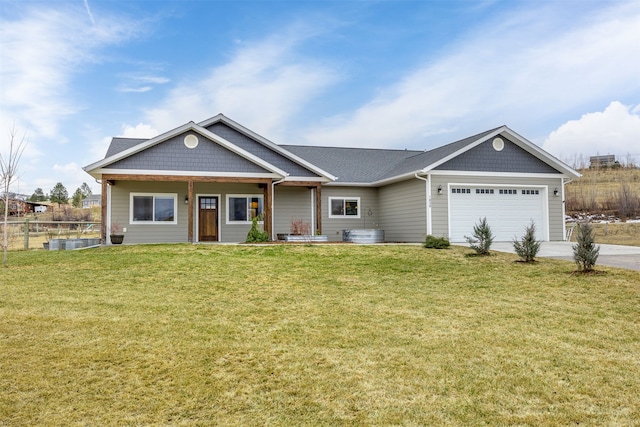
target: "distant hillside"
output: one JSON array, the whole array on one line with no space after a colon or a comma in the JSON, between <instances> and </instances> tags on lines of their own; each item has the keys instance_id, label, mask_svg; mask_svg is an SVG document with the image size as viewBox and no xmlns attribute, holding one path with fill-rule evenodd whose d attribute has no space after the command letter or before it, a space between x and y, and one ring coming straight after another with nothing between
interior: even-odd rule
<instances>
[{"instance_id":1,"label":"distant hillside","mask_svg":"<svg viewBox=\"0 0 640 427\"><path fill-rule=\"evenodd\" d=\"M578 170L583 176L570 182L565 188L566 211L568 215L585 212L610 216L615 216L622 219L640 218L640 168L602 168L600 169L584 169Z\"/></svg>"}]
</instances>

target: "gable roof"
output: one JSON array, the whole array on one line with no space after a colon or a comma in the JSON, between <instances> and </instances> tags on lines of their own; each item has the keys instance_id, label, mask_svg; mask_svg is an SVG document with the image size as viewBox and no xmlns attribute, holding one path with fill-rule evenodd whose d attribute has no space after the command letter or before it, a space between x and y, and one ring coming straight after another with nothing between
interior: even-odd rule
<instances>
[{"instance_id":1,"label":"gable roof","mask_svg":"<svg viewBox=\"0 0 640 427\"><path fill-rule=\"evenodd\" d=\"M519 147L544 162L559 173L578 178L579 173L505 126L500 126L460 140L427 151L345 148L285 145L287 149L333 173L339 177L338 183L345 184L358 184L381 185L409 178L417 174L426 174L434 171L437 167L458 156L499 135L507 137Z\"/></svg>"},{"instance_id":2,"label":"gable roof","mask_svg":"<svg viewBox=\"0 0 640 427\"><path fill-rule=\"evenodd\" d=\"M452 159L473 157L478 153L463 155L483 143L499 135L545 164L545 173L556 173L571 177L579 177L579 173L506 126L497 127L480 133L427 151L309 146L299 145L278 145L223 115L219 114L198 124L191 122L150 139L129 138L117 137L113 138L104 159L87 166L83 169L97 178L104 172L112 172L107 168L113 164L188 131L193 131L262 168L274 179L295 180L303 177L290 177L286 165L299 172L306 170L318 175L322 181L345 185L377 186L410 178L418 174L442 173L442 169L452 170Z\"/></svg>"},{"instance_id":3,"label":"gable roof","mask_svg":"<svg viewBox=\"0 0 640 427\"><path fill-rule=\"evenodd\" d=\"M281 178L286 180L289 175L285 170L244 149L194 122L191 122L150 139L123 138L119 137L113 138L104 159L82 168L95 177L99 177L110 166L121 160L125 159L186 132L193 131L214 142L245 159L263 168L271 174L273 178ZM303 160L259 136L259 143L267 145L269 149L277 148L278 153L299 164L317 174L326 181L335 180L334 176ZM225 119L226 124L246 131L246 129L221 115L217 115L218 121ZM209 125L216 122L211 119ZM255 133L250 133L251 136L256 135Z\"/></svg>"}]
</instances>

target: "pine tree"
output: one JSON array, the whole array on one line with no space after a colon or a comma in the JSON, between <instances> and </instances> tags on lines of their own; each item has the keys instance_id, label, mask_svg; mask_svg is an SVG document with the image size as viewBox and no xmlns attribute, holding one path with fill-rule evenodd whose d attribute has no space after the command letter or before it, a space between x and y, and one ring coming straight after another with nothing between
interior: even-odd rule
<instances>
[{"instance_id":1,"label":"pine tree","mask_svg":"<svg viewBox=\"0 0 640 427\"><path fill-rule=\"evenodd\" d=\"M594 232L592 225L587 222L576 225L577 237L576 235L577 244L573 246L573 258L577 265L579 271L586 272L592 271L599 255L600 246L596 246L593 234Z\"/></svg>"},{"instance_id":2,"label":"pine tree","mask_svg":"<svg viewBox=\"0 0 640 427\"><path fill-rule=\"evenodd\" d=\"M50 196L50 201L53 202L58 203L58 205L68 203L69 196L67 190L61 182L58 182L51 191Z\"/></svg>"},{"instance_id":3,"label":"pine tree","mask_svg":"<svg viewBox=\"0 0 640 427\"><path fill-rule=\"evenodd\" d=\"M525 232L520 241L514 238L513 243L514 249L517 255L525 262L533 262L540 248L541 242L536 240L535 235L535 222L532 220L530 225L525 228Z\"/></svg>"},{"instance_id":4,"label":"pine tree","mask_svg":"<svg viewBox=\"0 0 640 427\"><path fill-rule=\"evenodd\" d=\"M490 255L489 251L494 238L491 228L488 224L486 217L480 219L479 223L474 226L472 237L464 236L471 248L475 250L477 255Z\"/></svg>"}]
</instances>

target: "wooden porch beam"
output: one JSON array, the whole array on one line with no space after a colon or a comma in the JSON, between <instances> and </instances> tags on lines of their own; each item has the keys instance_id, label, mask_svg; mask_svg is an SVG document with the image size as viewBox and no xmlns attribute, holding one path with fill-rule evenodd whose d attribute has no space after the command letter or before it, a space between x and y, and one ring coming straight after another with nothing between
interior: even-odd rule
<instances>
[{"instance_id":1,"label":"wooden porch beam","mask_svg":"<svg viewBox=\"0 0 640 427\"><path fill-rule=\"evenodd\" d=\"M103 177L101 185L101 192L102 190L101 197L101 240L102 244L106 244L107 242L106 238L107 234L107 223L106 225L107 219L107 197L108 181Z\"/></svg>"},{"instance_id":2,"label":"wooden porch beam","mask_svg":"<svg viewBox=\"0 0 640 427\"><path fill-rule=\"evenodd\" d=\"M272 238L272 224L273 202L273 194L271 182L263 187L264 209L263 228L271 240Z\"/></svg>"},{"instance_id":3,"label":"wooden porch beam","mask_svg":"<svg viewBox=\"0 0 640 427\"><path fill-rule=\"evenodd\" d=\"M208 182L231 183L256 183L269 184L272 182L272 178L256 178L234 177L218 177L196 176L163 175L156 175L120 174L111 174L107 175L103 175L103 180L105 179L113 181L146 181L169 182Z\"/></svg>"},{"instance_id":4,"label":"wooden porch beam","mask_svg":"<svg viewBox=\"0 0 640 427\"><path fill-rule=\"evenodd\" d=\"M280 183L279 182L278 186L301 186L313 188L317 188L320 184L321 186L323 184L317 181L284 181Z\"/></svg>"}]
</instances>

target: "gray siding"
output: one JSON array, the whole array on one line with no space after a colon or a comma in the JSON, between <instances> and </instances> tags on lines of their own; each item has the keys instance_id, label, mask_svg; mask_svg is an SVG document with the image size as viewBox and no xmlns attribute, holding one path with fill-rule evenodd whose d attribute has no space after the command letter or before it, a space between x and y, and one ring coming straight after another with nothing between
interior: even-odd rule
<instances>
[{"instance_id":1,"label":"gray siding","mask_svg":"<svg viewBox=\"0 0 640 427\"><path fill-rule=\"evenodd\" d=\"M437 167L436 170L471 171L500 172L537 173L559 173L555 169L510 141L501 135L500 138L504 139L504 149L501 151L496 151L492 145L492 140L487 141L459 155L445 163Z\"/></svg>"},{"instance_id":2,"label":"gray siding","mask_svg":"<svg viewBox=\"0 0 640 427\"><path fill-rule=\"evenodd\" d=\"M330 241L342 241L342 230L349 229L380 228L380 215L378 201L378 188L354 187L343 187L327 186L322 188L322 228L323 234L327 235ZM329 218L329 197L360 197L360 218ZM370 209L371 215L368 214Z\"/></svg>"},{"instance_id":3,"label":"gray siding","mask_svg":"<svg viewBox=\"0 0 640 427\"><path fill-rule=\"evenodd\" d=\"M210 131L245 150L255 155L273 165L287 172L293 176L316 177L319 176L308 170L302 166L284 157L280 154L239 132L222 123L216 123L206 128Z\"/></svg>"},{"instance_id":4,"label":"gray siding","mask_svg":"<svg viewBox=\"0 0 640 427\"><path fill-rule=\"evenodd\" d=\"M114 163L108 167L118 169L159 170L173 170L201 172L227 172L250 173L269 173L265 169L196 133L186 132L131 156ZM197 135L199 142L196 148L190 149L184 145L184 137L189 134Z\"/></svg>"},{"instance_id":5,"label":"gray siding","mask_svg":"<svg viewBox=\"0 0 640 427\"><path fill-rule=\"evenodd\" d=\"M117 222L127 228L124 243L172 243L188 241L187 214L187 206L183 203L187 188L186 183L164 183L142 182L131 182L117 181L115 185L111 187L111 222ZM177 193L177 224L130 224L130 192L151 193Z\"/></svg>"},{"instance_id":6,"label":"gray siding","mask_svg":"<svg viewBox=\"0 0 640 427\"><path fill-rule=\"evenodd\" d=\"M125 243L175 243L188 241L188 206L184 201L187 191L187 183L130 182L118 181L111 188L111 211L112 221L116 221L128 229L125 235ZM252 224L239 224L227 223L226 195L232 194L263 195L263 191L255 184L195 183L193 192L197 195L207 194L219 196L218 222L220 242L244 242ZM131 192L140 193L177 193L177 224L130 224L130 196ZM197 206L194 210L194 242L197 238Z\"/></svg>"},{"instance_id":7,"label":"gray siding","mask_svg":"<svg viewBox=\"0 0 640 427\"><path fill-rule=\"evenodd\" d=\"M289 234L292 218L301 219L306 223L313 224L313 211L312 190L305 187L282 187L276 185L274 199L274 230L276 234L279 233ZM312 228L311 233L315 232Z\"/></svg>"},{"instance_id":8,"label":"gray siding","mask_svg":"<svg viewBox=\"0 0 640 427\"><path fill-rule=\"evenodd\" d=\"M379 191L380 203L380 228L384 229L386 240L392 242L423 242L426 234L427 215L426 202L426 183L418 179L412 179L381 187Z\"/></svg>"},{"instance_id":9,"label":"gray siding","mask_svg":"<svg viewBox=\"0 0 640 427\"><path fill-rule=\"evenodd\" d=\"M436 236L449 237L447 184L452 183L481 184L496 184L529 186L527 185L548 186L547 199L549 212L548 216L549 222L549 237L551 241L560 241L564 240L564 228L563 205L562 197L557 197L553 195L553 191L557 187L560 195L562 191L562 178L519 178L513 177L505 178L489 176L452 176L432 175L431 193L432 219L432 234ZM443 188L443 195L437 195L437 188L440 184Z\"/></svg>"}]
</instances>

